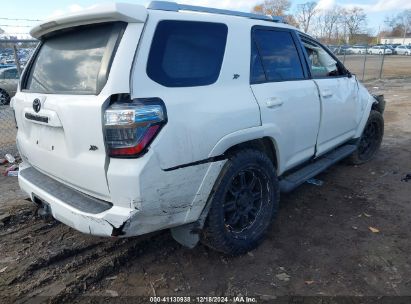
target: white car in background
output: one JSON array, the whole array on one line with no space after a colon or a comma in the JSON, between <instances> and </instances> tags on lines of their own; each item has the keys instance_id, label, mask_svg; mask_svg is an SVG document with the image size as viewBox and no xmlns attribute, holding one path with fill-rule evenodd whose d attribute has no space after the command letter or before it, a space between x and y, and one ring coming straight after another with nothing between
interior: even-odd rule
<instances>
[{"instance_id":1,"label":"white car in background","mask_svg":"<svg viewBox=\"0 0 411 304\"><path fill-rule=\"evenodd\" d=\"M356 54L366 54L367 50L367 46L359 45L355 45L349 48L349 49L351 53Z\"/></svg>"},{"instance_id":2,"label":"white car in background","mask_svg":"<svg viewBox=\"0 0 411 304\"><path fill-rule=\"evenodd\" d=\"M399 55L411 55L411 45L400 45L395 48L396 53Z\"/></svg>"},{"instance_id":3,"label":"white car in background","mask_svg":"<svg viewBox=\"0 0 411 304\"><path fill-rule=\"evenodd\" d=\"M371 48L368 51L369 54L378 55L384 55L382 54L388 55L392 55L393 53L393 52L389 47L383 46L375 46Z\"/></svg>"}]
</instances>

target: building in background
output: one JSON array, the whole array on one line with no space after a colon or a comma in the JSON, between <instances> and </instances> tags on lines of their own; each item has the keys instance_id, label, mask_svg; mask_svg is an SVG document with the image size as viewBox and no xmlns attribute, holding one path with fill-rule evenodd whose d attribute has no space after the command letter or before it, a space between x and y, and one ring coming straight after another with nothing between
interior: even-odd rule
<instances>
[{"instance_id":1,"label":"building in background","mask_svg":"<svg viewBox=\"0 0 411 304\"><path fill-rule=\"evenodd\" d=\"M406 37L383 37L380 39L380 43L383 44L398 44L411 45L411 35L407 35Z\"/></svg>"}]
</instances>

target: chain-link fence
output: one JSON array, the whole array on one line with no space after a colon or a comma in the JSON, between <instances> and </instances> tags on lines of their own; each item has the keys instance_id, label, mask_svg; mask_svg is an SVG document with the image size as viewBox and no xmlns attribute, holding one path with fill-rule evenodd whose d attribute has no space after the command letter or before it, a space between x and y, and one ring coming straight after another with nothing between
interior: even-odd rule
<instances>
[{"instance_id":1,"label":"chain-link fence","mask_svg":"<svg viewBox=\"0 0 411 304\"><path fill-rule=\"evenodd\" d=\"M21 73L37 45L38 41L34 40L26 40L0 39L0 159L7 153L16 154L17 151L15 143L17 129L16 128L14 113L9 104L17 89L18 83Z\"/></svg>"},{"instance_id":2,"label":"chain-link fence","mask_svg":"<svg viewBox=\"0 0 411 304\"><path fill-rule=\"evenodd\" d=\"M17 132L13 110L8 106L0 106L0 159L7 153L16 154L16 148L15 144L16 140L16 132Z\"/></svg>"},{"instance_id":3,"label":"chain-link fence","mask_svg":"<svg viewBox=\"0 0 411 304\"><path fill-rule=\"evenodd\" d=\"M406 46L399 48L389 45L376 45L372 46L368 45L346 45L342 46L329 46L330 50L334 52L347 68L361 80L364 81L388 78L411 78L411 47Z\"/></svg>"}]
</instances>

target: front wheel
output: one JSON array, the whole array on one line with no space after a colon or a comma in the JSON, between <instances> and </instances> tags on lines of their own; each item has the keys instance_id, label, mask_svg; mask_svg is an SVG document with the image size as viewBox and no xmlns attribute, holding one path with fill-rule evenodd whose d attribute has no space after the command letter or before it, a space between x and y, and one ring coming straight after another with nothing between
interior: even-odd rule
<instances>
[{"instance_id":1,"label":"front wheel","mask_svg":"<svg viewBox=\"0 0 411 304\"><path fill-rule=\"evenodd\" d=\"M0 90L0 105L5 105L9 104L10 101L10 97L7 92L1 89Z\"/></svg>"},{"instance_id":2,"label":"front wheel","mask_svg":"<svg viewBox=\"0 0 411 304\"><path fill-rule=\"evenodd\" d=\"M352 164L357 165L362 164L371 160L375 156L379 149L381 145L384 133L384 120L382 115L379 111L372 110L366 124L358 146L356 151L350 156L349 161Z\"/></svg>"},{"instance_id":3,"label":"front wheel","mask_svg":"<svg viewBox=\"0 0 411 304\"><path fill-rule=\"evenodd\" d=\"M243 254L257 247L263 240L277 211L279 202L279 186L275 169L271 160L263 153L257 150L243 150L234 153L229 159L222 170L214 188L214 193L211 199L211 206L202 235L202 243L218 251L231 255L238 255Z\"/></svg>"}]
</instances>

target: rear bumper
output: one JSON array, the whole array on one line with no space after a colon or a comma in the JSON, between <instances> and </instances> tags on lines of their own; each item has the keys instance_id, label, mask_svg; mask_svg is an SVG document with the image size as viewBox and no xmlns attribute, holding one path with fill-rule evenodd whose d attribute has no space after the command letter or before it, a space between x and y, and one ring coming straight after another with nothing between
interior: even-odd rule
<instances>
[{"instance_id":1,"label":"rear bumper","mask_svg":"<svg viewBox=\"0 0 411 304\"><path fill-rule=\"evenodd\" d=\"M111 193L112 203L97 199L70 187L44 174L25 162L20 165L19 183L22 190L30 196L33 202L38 199L48 205L51 215L59 221L81 232L99 236L135 236L182 225L196 221L200 217L212 188L226 160L174 170L169 172L161 170L155 157L146 157L141 159L123 161L116 159L111 160L108 177Z\"/></svg>"},{"instance_id":2,"label":"rear bumper","mask_svg":"<svg viewBox=\"0 0 411 304\"><path fill-rule=\"evenodd\" d=\"M47 176L30 166L23 164L19 176L19 184L22 190L30 196L33 201L39 200L48 205L51 215L59 221L81 232L101 236L117 236L122 227L128 222L137 210L117 206L113 206L110 203L98 200L71 188Z\"/></svg>"}]
</instances>

